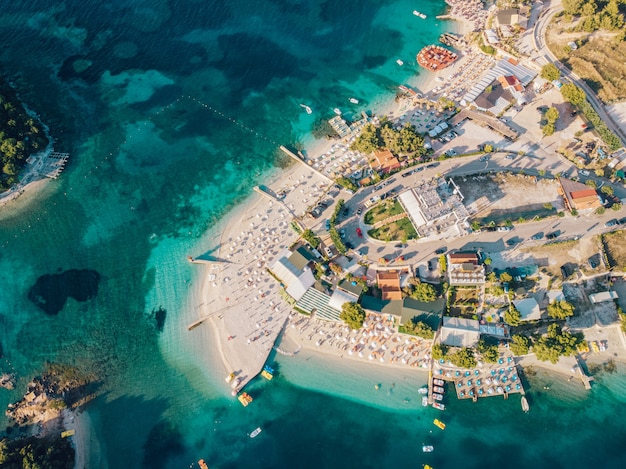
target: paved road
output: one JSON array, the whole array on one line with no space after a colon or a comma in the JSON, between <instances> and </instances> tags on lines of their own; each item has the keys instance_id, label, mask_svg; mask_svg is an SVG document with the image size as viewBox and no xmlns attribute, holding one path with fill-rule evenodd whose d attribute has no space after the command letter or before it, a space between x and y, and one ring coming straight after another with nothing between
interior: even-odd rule
<instances>
[{"instance_id":1,"label":"paved road","mask_svg":"<svg viewBox=\"0 0 626 469\"><path fill-rule=\"evenodd\" d=\"M542 158L523 156L518 156L513 160L506 159L507 153L492 154L487 162L479 161L480 156L463 157L438 162L437 166L403 177L398 173L391 178L392 183L381 189L370 187L358 192L354 197L345 203L351 213L346 220L341 217L338 227L345 229L347 241L374 261L383 256L391 257L405 256L406 262L415 265L423 264L429 260L438 257L434 251L445 246L446 250L479 248L487 252L497 252L519 248L519 244L511 246L506 243L513 238L518 240L524 245L545 243L546 239L535 241L529 239L537 233L546 234L556 230L560 231L559 239L588 236L614 229L605 227L605 221L624 216L623 210L618 213L608 209L603 216L592 214L586 216L557 218L518 225L511 232L484 232L446 240L432 240L424 239L410 242L404 247L399 247L400 241L385 243L358 237L355 228L360 227L364 234L368 230L362 219L366 209L358 217L355 212L368 198L393 190L397 195L408 188L416 186L419 180L432 178L438 174L449 176L459 176L485 171L523 170L527 174L538 174L540 170L546 170L548 174L560 173L572 177L578 175L578 169L572 164L559 158ZM626 197L626 190L620 187L615 187L615 194L619 197ZM594 175L589 175L593 180L601 181Z\"/></svg>"},{"instance_id":2,"label":"paved road","mask_svg":"<svg viewBox=\"0 0 626 469\"><path fill-rule=\"evenodd\" d=\"M626 145L626 135L609 114L605 110L603 105L598 98L595 92L578 76L561 63L547 47L545 37L547 28L554 16L564 10L559 0L556 2L540 16L535 26L533 34L537 57L542 59L547 63L554 63L560 71L562 77L568 80L584 90L590 103L602 120L621 140L623 145Z\"/></svg>"}]
</instances>

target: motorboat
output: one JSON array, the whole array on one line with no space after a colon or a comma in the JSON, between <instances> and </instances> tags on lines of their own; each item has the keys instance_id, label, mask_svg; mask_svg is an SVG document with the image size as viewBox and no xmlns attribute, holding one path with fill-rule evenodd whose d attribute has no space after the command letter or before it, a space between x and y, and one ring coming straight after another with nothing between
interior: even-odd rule
<instances>
[{"instance_id":1,"label":"motorboat","mask_svg":"<svg viewBox=\"0 0 626 469\"><path fill-rule=\"evenodd\" d=\"M242 380L241 378L236 378L231 384L231 388L235 389L241 384Z\"/></svg>"},{"instance_id":2,"label":"motorboat","mask_svg":"<svg viewBox=\"0 0 626 469\"><path fill-rule=\"evenodd\" d=\"M426 19L427 17L427 15L416 10L413 10L413 15L414 15L422 19Z\"/></svg>"},{"instance_id":3,"label":"motorboat","mask_svg":"<svg viewBox=\"0 0 626 469\"><path fill-rule=\"evenodd\" d=\"M422 450L423 452L428 453L433 452L434 448L432 445L423 445Z\"/></svg>"},{"instance_id":4,"label":"motorboat","mask_svg":"<svg viewBox=\"0 0 626 469\"><path fill-rule=\"evenodd\" d=\"M349 102L353 104L359 104L359 100L355 98L349 98Z\"/></svg>"},{"instance_id":5,"label":"motorboat","mask_svg":"<svg viewBox=\"0 0 626 469\"><path fill-rule=\"evenodd\" d=\"M434 378L433 381L434 384L438 386L444 386L445 382L443 380L436 378Z\"/></svg>"},{"instance_id":6,"label":"motorboat","mask_svg":"<svg viewBox=\"0 0 626 469\"><path fill-rule=\"evenodd\" d=\"M433 423L435 423L433 424L442 430L445 430L446 426L447 425L438 419L434 419Z\"/></svg>"},{"instance_id":7,"label":"motorboat","mask_svg":"<svg viewBox=\"0 0 626 469\"><path fill-rule=\"evenodd\" d=\"M433 405L433 408L444 411L445 409L445 405L439 402L433 402L432 407Z\"/></svg>"},{"instance_id":8,"label":"motorboat","mask_svg":"<svg viewBox=\"0 0 626 469\"><path fill-rule=\"evenodd\" d=\"M428 389L425 385L424 387L419 388L418 391L419 394L428 394Z\"/></svg>"},{"instance_id":9,"label":"motorboat","mask_svg":"<svg viewBox=\"0 0 626 469\"><path fill-rule=\"evenodd\" d=\"M529 405L527 400L525 396L522 396L521 399L521 405L524 412L529 412Z\"/></svg>"},{"instance_id":10,"label":"motorboat","mask_svg":"<svg viewBox=\"0 0 626 469\"><path fill-rule=\"evenodd\" d=\"M433 393L432 396L436 401L442 401L443 399L443 395L437 393Z\"/></svg>"},{"instance_id":11,"label":"motorboat","mask_svg":"<svg viewBox=\"0 0 626 469\"><path fill-rule=\"evenodd\" d=\"M434 386L433 388L434 392L441 394L443 394L445 391L443 387L438 386Z\"/></svg>"},{"instance_id":12,"label":"motorboat","mask_svg":"<svg viewBox=\"0 0 626 469\"><path fill-rule=\"evenodd\" d=\"M304 108L307 113L308 114L312 114L312 109L308 106L304 104L300 104L301 107Z\"/></svg>"},{"instance_id":13,"label":"motorboat","mask_svg":"<svg viewBox=\"0 0 626 469\"><path fill-rule=\"evenodd\" d=\"M338 108L334 108L333 111L336 115L340 116L342 115L342 111Z\"/></svg>"},{"instance_id":14,"label":"motorboat","mask_svg":"<svg viewBox=\"0 0 626 469\"><path fill-rule=\"evenodd\" d=\"M208 466L204 460L205 459L200 459L198 462L199 467L202 469L208 469Z\"/></svg>"},{"instance_id":15,"label":"motorboat","mask_svg":"<svg viewBox=\"0 0 626 469\"><path fill-rule=\"evenodd\" d=\"M258 427L249 434L250 438L254 438L259 435L262 431L263 430L259 427Z\"/></svg>"},{"instance_id":16,"label":"motorboat","mask_svg":"<svg viewBox=\"0 0 626 469\"><path fill-rule=\"evenodd\" d=\"M403 66L404 64L404 63L401 59L397 59L396 62L399 66Z\"/></svg>"},{"instance_id":17,"label":"motorboat","mask_svg":"<svg viewBox=\"0 0 626 469\"><path fill-rule=\"evenodd\" d=\"M422 396L422 406L427 407L428 405L428 397L426 396Z\"/></svg>"}]
</instances>

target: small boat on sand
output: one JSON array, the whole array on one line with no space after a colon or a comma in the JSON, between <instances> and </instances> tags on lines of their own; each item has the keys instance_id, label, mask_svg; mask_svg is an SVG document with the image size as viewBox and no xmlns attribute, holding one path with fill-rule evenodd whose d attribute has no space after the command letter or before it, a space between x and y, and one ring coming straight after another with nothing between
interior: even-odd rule
<instances>
[{"instance_id":1,"label":"small boat on sand","mask_svg":"<svg viewBox=\"0 0 626 469\"><path fill-rule=\"evenodd\" d=\"M308 114L312 114L312 109L308 106L304 104L300 104L301 107L304 108L307 113Z\"/></svg>"},{"instance_id":2,"label":"small boat on sand","mask_svg":"<svg viewBox=\"0 0 626 469\"><path fill-rule=\"evenodd\" d=\"M229 383L235 379L235 374L236 373L232 372L225 378L226 383Z\"/></svg>"},{"instance_id":3,"label":"small boat on sand","mask_svg":"<svg viewBox=\"0 0 626 469\"><path fill-rule=\"evenodd\" d=\"M445 430L446 426L447 425L438 419L434 419L433 423L435 423L433 424L442 430Z\"/></svg>"},{"instance_id":4,"label":"small boat on sand","mask_svg":"<svg viewBox=\"0 0 626 469\"><path fill-rule=\"evenodd\" d=\"M235 389L241 384L242 380L241 378L236 378L231 384L231 388Z\"/></svg>"},{"instance_id":5,"label":"small boat on sand","mask_svg":"<svg viewBox=\"0 0 626 469\"><path fill-rule=\"evenodd\" d=\"M262 431L263 430L259 427L258 427L249 434L250 438L254 438L259 435Z\"/></svg>"},{"instance_id":6,"label":"small boat on sand","mask_svg":"<svg viewBox=\"0 0 626 469\"><path fill-rule=\"evenodd\" d=\"M422 450L424 451L422 452L428 453L433 452L434 448L432 445L423 445Z\"/></svg>"}]
</instances>

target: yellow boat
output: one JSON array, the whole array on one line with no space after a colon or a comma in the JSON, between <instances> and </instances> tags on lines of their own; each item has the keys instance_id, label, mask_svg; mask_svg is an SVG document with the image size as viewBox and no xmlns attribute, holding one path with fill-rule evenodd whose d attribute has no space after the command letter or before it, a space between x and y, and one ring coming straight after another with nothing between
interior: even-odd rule
<instances>
[{"instance_id":1,"label":"yellow boat","mask_svg":"<svg viewBox=\"0 0 626 469\"><path fill-rule=\"evenodd\" d=\"M445 430L446 426L447 425L438 419L434 419L433 423L439 428L442 430Z\"/></svg>"},{"instance_id":2,"label":"yellow boat","mask_svg":"<svg viewBox=\"0 0 626 469\"><path fill-rule=\"evenodd\" d=\"M73 429L69 430L67 430L62 432L61 434L61 438L65 438L76 435L75 434L75 430Z\"/></svg>"},{"instance_id":3,"label":"yellow boat","mask_svg":"<svg viewBox=\"0 0 626 469\"><path fill-rule=\"evenodd\" d=\"M268 380L272 380L273 379L273 375L267 371L265 370L264 369L261 373L261 376Z\"/></svg>"},{"instance_id":4,"label":"yellow boat","mask_svg":"<svg viewBox=\"0 0 626 469\"><path fill-rule=\"evenodd\" d=\"M433 469L432 466L431 466L427 464L425 464L424 467L424 469Z\"/></svg>"},{"instance_id":5,"label":"yellow boat","mask_svg":"<svg viewBox=\"0 0 626 469\"><path fill-rule=\"evenodd\" d=\"M226 383L229 383L235 379L235 374L236 373L232 372L225 378Z\"/></svg>"},{"instance_id":6,"label":"yellow boat","mask_svg":"<svg viewBox=\"0 0 626 469\"><path fill-rule=\"evenodd\" d=\"M247 407L253 400L253 399L250 395L245 392L244 392L238 396L238 399L244 407Z\"/></svg>"}]
</instances>

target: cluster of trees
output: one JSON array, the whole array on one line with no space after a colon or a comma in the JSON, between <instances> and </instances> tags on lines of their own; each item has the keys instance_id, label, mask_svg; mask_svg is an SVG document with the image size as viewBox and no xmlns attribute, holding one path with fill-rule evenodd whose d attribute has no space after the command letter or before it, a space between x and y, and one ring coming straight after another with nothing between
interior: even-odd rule
<instances>
[{"instance_id":1,"label":"cluster of trees","mask_svg":"<svg viewBox=\"0 0 626 469\"><path fill-rule=\"evenodd\" d=\"M386 148L397 154L409 154L415 156L420 156L424 155L428 152L424 147L424 140L422 136L416 132L415 127L408 123L398 130L394 129L391 121L383 118L379 127L369 124L364 127L360 135L351 146L351 149L367 154L381 148Z\"/></svg>"},{"instance_id":2,"label":"cluster of trees","mask_svg":"<svg viewBox=\"0 0 626 469\"><path fill-rule=\"evenodd\" d=\"M497 345L488 343L482 338L477 345L477 350L481 355L483 359L486 363L497 363L499 355Z\"/></svg>"},{"instance_id":3,"label":"cluster of trees","mask_svg":"<svg viewBox=\"0 0 626 469\"><path fill-rule=\"evenodd\" d=\"M472 349L465 347L461 348L454 352L449 352L449 347L443 344L434 344L431 350L433 360L447 359L454 365L461 368L471 369L477 367L477 362Z\"/></svg>"},{"instance_id":4,"label":"cluster of trees","mask_svg":"<svg viewBox=\"0 0 626 469\"><path fill-rule=\"evenodd\" d=\"M551 107L545 112L544 118L546 122L542 129L544 136L549 136L554 134L555 130L555 125L560 116L558 111L555 107Z\"/></svg>"},{"instance_id":5,"label":"cluster of trees","mask_svg":"<svg viewBox=\"0 0 626 469\"><path fill-rule=\"evenodd\" d=\"M366 315L364 310L359 304L355 303L344 303L342 306L342 310L340 314L340 319L346 323L351 329L356 330L360 329L365 321Z\"/></svg>"},{"instance_id":6,"label":"cluster of trees","mask_svg":"<svg viewBox=\"0 0 626 469\"><path fill-rule=\"evenodd\" d=\"M547 310L548 315L553 318L559 320L563 320L574 315L574 306L570 303L564 300L556 301L548 305Z\"/></svg>"},{"instance_id":7,"label":"cluster of trees","mask_svg":"<svg viewBox=\"0 0 626 469\"><path fill-rule=\"evenodd\" d=\"M329 231L330 236L333 243L337 249L341 254L345 254L347 251L347 249L343 242L340 235L335 226L339 215L345 203L343 199L340 199L337 204L333 213L330 219L330 223L331 227Z\"/></svg>"},{"instance_id":8,"label":"cluster of trees","mask_svg":"<svg viewBox=\"0 0 626 469\"><path fill-rule=\"evenodd\" d=\"M521 335L513 335L510 344L510 348L513 354L517 356L525 355L529 353L530 345L530 340L528 337Z\"/></svg>"},{"instance_id":9,"label":"cluster of trees","mask_svg":"<svg viewBox=\"0 0 626 469\"><path fill-rule=\"evenodd\" d=\"M583 90L577 86L571 83L561 86L561 93L566 100L581 110L585 117L594 127L604 142L609 146L611 150L617 150L622 146L619 138L609 129L589 103Z\"/></svg>"},{"instance_id":10,"label":"cluster of trees","mask_svg":"<svg viewBox=\"0 0 626 469\"><path fill-rule=\"evenodd\" d=\"M0 191L8 189L18 181L18 173L23 167L29 155L45 149L48 144L48 140L40 124L27 114L12 88L5 81L0 78Z\"/></svg>"},{"instance_id":11,"label":"cluster of trees","mask_svg":"<svg viewBox=\"0 0 626 469\"><path fill-rule=\"evenodd\" d=\"M354 192L358 191L358 186L349 178L343 177L339 177L334 181L338 184L345 188Z\"/></svg>"},{"instance_id":12,"label":"cluster of trees","mask_svg":"<svg viewBox=\"0 0 626 469\"><path fill-rule=\"evenodd\" d=\"M430 302L436 300L438 295L436 290L432 285L428 283L420 282L418 279L412 278L409 285L405 286L403 290L408 296L419 301L426 302Z\"/></svg>"},{"instance_id":13,"label":"cluster of trees","mask_svg":"<svg viewBox=\"0 0 626 469\"><path fill-rule=\"evenodd\" d=\"M511 326L519 326L521 323L521 315L515 306L511 303L508 308L504 315L504 321Z\"/></svg>"},{"instance_id":14,"label":"cluster of trees","mask_svg":"<svg viewBox=\"0 0 626 469\"><path fill-rule=\"evenodd\" d=\"M320 244L320 239L316 237L314 232L310 229L306 229L302 234L302 238L309 243L312 247L316 249Z\"/></svg>"},{"instance_id":15,"label":"cluster of trees","mask_svg":"<svg viewBox=\"0 0 626 469\"><path fill-rule=\"evenodd\" d=\"M588 32L592 32L599 29L610 30L621 30L624 26L624 15L620 10L625 9L626 3L624 0L610 0L607 2L599 2L596 0L563 0L562 4L565 12L568 14L581 17L581 20L576 29Z\"/></svg>"},{"instance_id":16,"label":"cluster of trees","mask_svg":"<svg viewBox=\"0 0 626 469\"><path fill-rule=\"evenodd\" d=\"M579 344L583 342L584 338L582 333L573 334L567 331L563 331L561 327L557 324L551 324L548 328L547 334L537 339L532 347L534 353L539 361L549 361L556 364L561 356L570 356L575 354Z\"/></svg>"},{"instance_id":17,"label":"cluster of trees","mask_svg":"<svg viewBox=\"0 0 626 469\"><path fill-rule=\"evenodd\" d=\"M404 325L404 333L412 334L425 339L434 339L434 330L427 324L421 321L416 321L414 317L412 320L408 320Z\"/></svg>"},{"instance_id":18,"label":"cluster of trees","mask_svg":"<svg viewBox=\"0 0 626 469\"><path fill-rule=\"evenodd\" d=\"M69 440L58 437L41 439L33 436L23 439L12 440L4 439L0 440L0 467L7 469L21 469L25 468L34 469L45 469L49 468L62 469L72 469L74 466L75 452Z\"/></svg>"}]
</instances>

